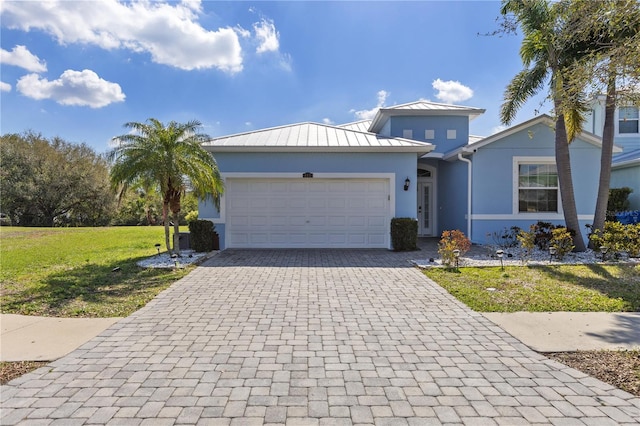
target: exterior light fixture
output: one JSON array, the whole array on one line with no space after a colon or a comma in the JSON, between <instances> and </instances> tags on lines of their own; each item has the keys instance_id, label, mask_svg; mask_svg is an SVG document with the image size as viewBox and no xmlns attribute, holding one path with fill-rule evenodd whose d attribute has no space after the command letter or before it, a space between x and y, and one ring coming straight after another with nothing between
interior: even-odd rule
<instances>
[{"instance_id":1,"label":"exterior light fixture","mask_svg":"<svg viewBox=\"0 0 640 426\"><path fill-rule=\"evenodd\" d=\"M504 251L500 249L496 251L497 258L498 257L500 260L501 266L501 270L504 270L503 261Z\"/></svg>"},{"instance_id":2,"label":"exterior light fixture","mask_svg":"<svg viewBox=\"0 0 640 426\"><path fill-rule=\"evenodd\" d=\"M158 254L160 253L160 249L161 245L160 243L156 243L155 246L155 247L157 250Z\"/></svg>"},{"instance_id":3,"label":"exterior light fixture","mask_svg":"<svg viewBox=\"0 0 640 426\"><path fill-rule=\"evenodd\" d=\"M608 247L606 246L600 246L599 249L602 255L602 260L604 261L606 257L606 254L608 250Z\"/></svg>"},{"instance_id":4,"label":"exterior light fixture","mask_svg":"<svg viewBox=\"0 0 640 426\"><path fill-rule=\"evenodd\" d=\"M174 266L176 269L179 268L178 257L178 255L176 254L172 254L171 257L174 261Z\"/></svg>"},{"instance_id":5,"label":"exterior light fixture","mask_svg":"<svg viewBox=\"0 0 640 426\"><path fill-rule=\"evenodd\" d=\"M410 186L410 181L409 177L407 177L404 182L404 191L408 191Z\"/></svg>"},{"instance_id":6,"label":"exterior light fixture","mask_svg":"<svg viewBox=\"0 0 640 426\"><path fill-rule=\"evenodd\" d=\"M550 261L551 261L553 257L556 253L556 247L551 246L549 247Z\"/></svg>"}]
</instances>

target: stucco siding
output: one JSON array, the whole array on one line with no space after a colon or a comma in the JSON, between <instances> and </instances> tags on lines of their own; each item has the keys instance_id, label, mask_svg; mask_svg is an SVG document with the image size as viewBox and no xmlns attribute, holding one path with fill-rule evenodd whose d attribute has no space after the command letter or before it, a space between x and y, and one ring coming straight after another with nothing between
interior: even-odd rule
<instances>
[{"instance_id":1,"label":"stucco siding","mask_svg":"<svg viewBox=\"0 0 640 426\"><path fill-rule=\"evenodd\" d=\"M438 231L435 235L440 235L442 231L458 229L467 234L467 221L466 217L467 207L467 164L461 161L447 162L442 161L439 166L438 173Z\"/></svg>"},{"instance_id":2,"label":"stucco siding","mask_svg":"<svg viewBox=\"0 0 640 426\"><path fill-rule=\"evenodd\" d=\"M527 229L530 225L540 220L561 224L565 223L560 205L558 213L519 213L514 199L517 195L517 164L513 159L547 159L555 161L555 137L553 128L539 122L527 129L505 137L479 149L472 155L473 167L473 194L472 198L473 224L472 240L476 243L486 243L487 235L515 225ZM574 192L578 214L580 219L583 233L585 224L592 222L596 199L599 175L600 148L577 138L570 146Z\"/></svg>"},{"instance_id":3,"label":"stucco siding","mask_svg":"<svg viewBox=\"0 0 640 426\"><path fill-rule=\"evenodd\" d=\"M338 174L345 179L351 176L358 177L364 174L391 174L395 176L394 191L395 203L394 208L396 217L416 217L417 206L415 193L413 189L416 181L416 168L417 156L412 153L293 153L256 153L244 152L240 153L226 152L213 153L223 176L230 173L283 174L296 173L301 177L304 172ZM199 202L199 217L205 219L214 219L216 230L220 235L223 243L225 228L224 223L220 220L221 216L211 202ZM412 183L411 190L404 191L404 181L408 177Z\"/></svg>"},{"instance_id":4,"label":"stucco siding","mask_svg":"<svg viewBox=\"0 0 640 426\"><path fill-rule=\"evenodd\" d=\"M444 116L422 117L399 116L390 118L391 126L391 136L398 137L403 137L403 130L412 130L413 135L412 139L416 140L429 142L436 145L434 152L443 153L467 144L469 136L469 118L466 116ZM434 130L434 139L425 139L425 130ZM456 130L456 135L455 139L447 139L447 130Z\"/></svg>"},{"instance_id":5,"label":"stucco siding","mask_svg":"<svg viewBox=\"0 0 640 426\"><path fill-rule=\"evenodd\" d=\"M612 170L610 187L615 188L628 187L633 189L633 191L629 196L629 210L640 210L640 165L630 167L620 168Z\"/></svg>"}]
</instances>

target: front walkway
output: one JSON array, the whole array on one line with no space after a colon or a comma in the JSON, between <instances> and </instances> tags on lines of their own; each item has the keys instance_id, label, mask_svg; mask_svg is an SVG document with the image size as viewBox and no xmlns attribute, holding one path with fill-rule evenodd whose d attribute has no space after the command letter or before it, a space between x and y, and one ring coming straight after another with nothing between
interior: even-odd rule
<instances>
[{"instance_id":1,"label":"front walkway","mask_svg":"<svg viewBox=\"0 0 640 426\"><path fill-rule=\"evenodd\" d=\"M535 353L483 317L462 305L406 262L416 254L393 253L383 250L226 250L171 287L143 308L64 358L12 382L1 389L3 426L23 422L31 424L228 424L419 424L440 423L493 424L639 424L640 399Z\"/></svg>"}]
</instances>

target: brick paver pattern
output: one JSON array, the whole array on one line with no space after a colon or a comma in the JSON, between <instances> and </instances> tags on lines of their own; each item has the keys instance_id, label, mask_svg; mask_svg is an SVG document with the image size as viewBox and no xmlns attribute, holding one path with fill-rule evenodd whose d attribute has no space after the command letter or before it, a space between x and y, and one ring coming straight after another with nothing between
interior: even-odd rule
<instances>
[{"instance_id":1,"label":"brick paver pattern","mask_svg":"<svg viewBox=\"0 0 640 426\"><path fill-rule=\"evenodd\" d=\"M120 322L74 352L1 388L2 424L111 424L115 425L224 424L241 425L264 424L323 425L362 424L391 425L460 424L523 424L594 425L637 424L640 417L640 399L534 352L477 313L471 311L407 262L412 255L378 250L225 250L159 295L144 308Z\"/></svg>"}]
</instances>

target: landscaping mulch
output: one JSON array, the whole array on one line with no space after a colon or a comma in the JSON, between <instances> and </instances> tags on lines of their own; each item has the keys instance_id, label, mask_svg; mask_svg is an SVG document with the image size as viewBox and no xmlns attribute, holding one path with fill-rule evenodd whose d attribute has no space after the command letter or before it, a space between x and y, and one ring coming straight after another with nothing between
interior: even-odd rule
<instances>
[{"instance_id":1,"label":"landscaping mulch","mask_svg":"<svg viewBox=\"0 0 640 426\"><path fill-rule=\"evenodd\" d=\"M10 381L23 375L39 368L48 364L48 361L21 361L19 362L0 362L0 384L5 384Z\"/></svg>"},{"instance_id":2,"label":"landscaping mulch","mask_svg":"<svg viewBox=\"0 0 640 426\"><path fill-rule=\"evenodd\" d=\"M640 350L635 350L631 351L587 351L552 353L545 353L546 356L557 361L583 372L600 380L640 397Z\"/></svg>"}]
</instances>

